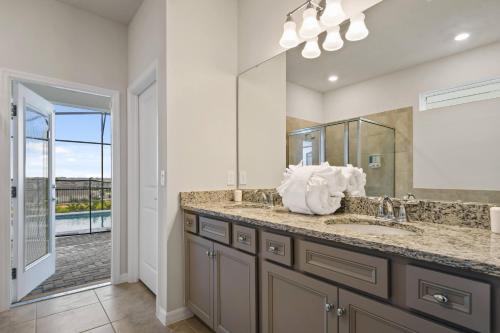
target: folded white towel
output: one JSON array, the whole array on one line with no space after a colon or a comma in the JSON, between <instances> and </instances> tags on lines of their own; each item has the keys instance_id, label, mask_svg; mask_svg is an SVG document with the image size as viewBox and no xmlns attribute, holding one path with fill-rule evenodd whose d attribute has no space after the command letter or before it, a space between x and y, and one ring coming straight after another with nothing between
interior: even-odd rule
<instances>
[{"instance_id":1,"label":"folded white towel","mask_svg":"<svg viewBox=\"0 0 500 333\"><path fill-rule=\"evenodd\" d=\"M346 190L349 195L354 196L365 196L366 194L365 190L366 180L366 175L361 168L353 167L352 165L348 165L344 167L341 167L342 173L346 179L347 183Z\"/></svg>"},{"instance_id":2,"label":"folded white towel","mask_svg":"<svg viewBox=\"0 0 500 333\"><path fill-rule=\"evenodd\" d=\"M308 214L318 214L322 215L331 214L339 208L341 199L345 195L342 193L347 188L347 182L341 169L329 166L328 162L317 166L303 166L301 162L299 165L292 165L285 171L282 183L277 189L278 193L282 196L283 205L293 212Z\"/></svg>"}]
</instances>

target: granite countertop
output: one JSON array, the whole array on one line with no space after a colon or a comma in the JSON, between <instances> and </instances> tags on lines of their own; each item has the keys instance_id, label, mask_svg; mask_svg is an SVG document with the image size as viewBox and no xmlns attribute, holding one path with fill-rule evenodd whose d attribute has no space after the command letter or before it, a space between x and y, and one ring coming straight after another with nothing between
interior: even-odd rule
<instances>
[{"instance_id":1,"label":"granite countertop","mask_svg":"<svg viewBox=\"0 0 500 333\"><path fill-rule=\"evenodd\" d=\"M311 216L292 213L281 207L270 208L262 205L248 202L239 203L223 200L206 202L183 202L182 208L193 212L277 230L289 232L310 237L337 242L366 249L370 249L414 259L436 263L456 268L485 274L500 277L500 234L495 234L485 229L420 222L396 223L387 222L382 223L372 217L352 214L336 214L325 216ZM334 225L354 222L365 224L379 224L409 231L398 234L368 234Z\"/></svg>"}]
</instances>

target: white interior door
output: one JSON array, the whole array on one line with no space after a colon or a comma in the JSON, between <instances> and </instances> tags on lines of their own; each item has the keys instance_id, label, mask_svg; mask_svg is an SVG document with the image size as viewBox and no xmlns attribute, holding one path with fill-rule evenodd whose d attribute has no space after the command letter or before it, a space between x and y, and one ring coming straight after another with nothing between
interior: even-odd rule
<instances>
[{"instance_id":1,"label":"white interior door","mask_svg":"<svg viewBox=\"0 0 500 333\"><path fill-rule=\"evenodd\" d=\"M55 193L54 156L53 152L54 142L54 126L55 122L53 105L18 82L14 88L17 107L17 113L15 129L15 151L14 184L17 189L17 195L14 201L15 216L14 231L14 261L17 277L14 281L13 300L20 300L55 272Z\"/></svg>"},{"instance_id":2,"label":"white interior door","mask_svg":"<svg viewBox=\"0 0 500 333\"><path fill-rule=\"evenodd\" d=\"M139 204L139 279L152 291L156 294L157 290L157 238L158 233L157 218L158 214L157 210L158 190L158 172L157 168L158 162L157 150L158 144L158 118L156 88L156 83L152 83L138 98L139 114Z\"/></svg>"}]
</instances>

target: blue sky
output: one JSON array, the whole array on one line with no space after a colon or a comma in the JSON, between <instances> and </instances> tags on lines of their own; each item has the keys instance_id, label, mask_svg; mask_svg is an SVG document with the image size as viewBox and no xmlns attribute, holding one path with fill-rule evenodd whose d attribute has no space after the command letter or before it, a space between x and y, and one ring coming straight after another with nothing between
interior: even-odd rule
<instances>
[{"instance_id":1,"label":"blue sky","mask_svg":"<svg viewBox=\"0 0 500 333\"><path fill-rule=\"evenodd\" d=\"M100 160L101 156L100 145L60 142L56 142L55 153L55 161L56 177L80 177L84 178L95 177L100 177ZM55 128L56 136L56 140L61 139L67 140L82 141L100 142L101 115L57 115ZM104 151L104 177L109 178L111 175L111 146L105 146ZM89 111L70 107L55 105L56 112L64 112ZM108 116L106 121L104 141L110 143L111 138L110 131L110 117Z\"/></svg>"}]
</instances>

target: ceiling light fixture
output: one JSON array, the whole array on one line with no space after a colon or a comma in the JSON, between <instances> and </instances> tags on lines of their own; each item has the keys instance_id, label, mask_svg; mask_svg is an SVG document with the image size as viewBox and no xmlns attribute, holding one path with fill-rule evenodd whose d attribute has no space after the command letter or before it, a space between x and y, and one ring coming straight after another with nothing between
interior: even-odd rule
<instances>
[{"instance_id":1,"label":"ceiling light fixture","mask_svg":"<svg viewBox=\"0 0 500 333\"><path fill-rule=\"evenodd\" d=\"M366 16L362 13L360 13L350 18L350 24L347 32L345 36L347 40L352 41L358 41L363 39L367 37L369 33L369 31L366 26L364 21Z\"/></svg>"},{"instance_id":2,"label":"ceiling light fixture","mask_svg":"<svg viewBox=\"0 0 500 333\"><path fill-rule=\"evenodd\" d=\"M344 41L340 33L340 26L346 19L350 19L349 27L345 35L345 39L352 41L358 41L368 37L369 31L365 24L365 15L361 12L351 17L347 16L342 7L342 0L314 0L319 3L308 0L288 13L286 20L283 26L283 32L279 42L280 46L286 49L290 49L298 46L301 42L306 41L301 54L306 58L311 59L321 56L321 50L318 44L318 37L321 32L327 31L326 37L322 45L324 51L335 51L340 49L344 46ZM302 10L302 23L300 28L297 33L297 25L292 15ZM326 4L323 9L323 2Z\"/></svg>"},{"instance_id":3,"label":"ceiling light fixture","mask_svg":"<svg viewBox=\"0 0 500 333\"><path fill-rule=\"evenodd\" d=\"M307 59L313 59L318 57L321 55L321 51L318 44L318 37L315 37L315 38L308 40L305 45L302 51L302 56Z\"/></svg>"},{"instance_id":4,"label":"ceiling light fixture","mask_svg":"<svg viewBox=\"0 0 500 333\"><path fill-rule=\"evenodd\" d=\"M328 81L333 82L339 81L337 80L339 79L337 75L332 75L328 77Z\"/></svg>"},{"instance_id":5,"label":"ceiling light fixture","mask_svg":"<svg viewBox=\"0 0 500 333\"><path fill-rule=\"evenodd\" d=\"M317 10L313 6L310 1L307 5L306 9L303 13L303 22L301 27L299 31L300 36L305 39L309 39L318 36L321 32L321 28L317 19Z\"/></svg>"},{"instance_id":6,"label":"ceiling light fixture","mask_svg":"<svg viewBox=\"0 0 500 333\"><path fill-rule=\"evenodd\" d=\"M283 27L283 32L282 36L280 40L280 44L282 47L287 49L296 47L300 43L299 38L296 31L296 24L293 20L291 16L292 15L288 15Z\"/></svg>"},{"instance_id":7,"label":"ceiling light fixture","mask_svg":"<svg viewBox=\"0 0 500 333\"><path fill-rule=\"evenodd\" d=\"M342 23L347 17L342 7L341 0L326 0L326 6L320 18L321 23L326 27L330 27L338 25Z\"/></svg>"},{"instance_id":8,"label":"ceiling light fixture","mask_svg":"<svg viewBox=\"0 0 500 333\"><path fill-rule=\"evenodd\" d=\"M324 50L329 51L336 51L342 48L344 43L344 42L340 34L340 27L338 26L334 26L333 28L329 28L327 31L327 35L322 45Z\"/></svg>"},{"instance_id":9,"label":"ceiling light fixture","mask_svg":"<svg viewBox=\"0 0 500 333\"><path fill-rule=\"evenodd\" d=\"M470 36L470 34L465 32L463 33L457 34L454 38L455 41L463 41L469 38Z\"/></svg>"}]
</instances>

